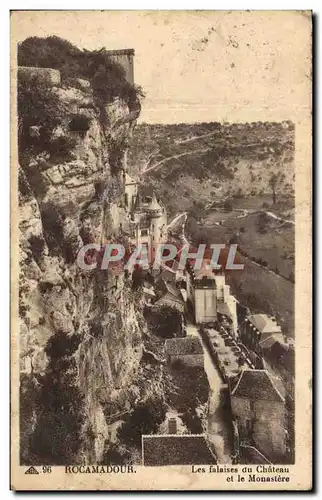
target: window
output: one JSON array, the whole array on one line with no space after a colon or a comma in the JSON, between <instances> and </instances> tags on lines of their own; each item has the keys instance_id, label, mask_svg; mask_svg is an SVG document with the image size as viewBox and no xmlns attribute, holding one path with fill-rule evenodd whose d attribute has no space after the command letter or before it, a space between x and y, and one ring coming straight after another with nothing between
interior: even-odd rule
<instances>
[{"instance_id":1,"label":"window","mask_svg":"<svg viewBox=\"0 0 322 500\"><path fill-rule=\"evenodd\" d=\"M141 236L148 236L148 230L146 229L142 229L141 232Z\"/></svg>"}]
</instances>

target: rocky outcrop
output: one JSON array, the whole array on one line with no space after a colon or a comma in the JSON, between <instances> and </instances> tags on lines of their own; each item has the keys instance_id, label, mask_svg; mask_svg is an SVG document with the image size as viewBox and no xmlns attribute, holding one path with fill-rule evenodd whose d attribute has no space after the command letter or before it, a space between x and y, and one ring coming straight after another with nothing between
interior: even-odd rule
<instances>
[{"instance_id":1,"label":"rocky outcrop","mask_svg":"<svg viewBox=\"0 0 322 500\"><path fill-rule=\"evenodd\" d=\"M121 224L126 223L127 216L123 207L124 191L123 178L124 156L135 121L125 103L118 99L108 105L103 111L95 104L90 87L85 80L79 80L77 87L54 88L64 110L64 118L53 134L53 140L60 139L69 145L68 154L32 154L21 161L19 175L20 197L20 342L22 383L36 391L37 381L48 371L48 341L56 335L76 336L81 340L74 356L77 367L76 383L84 397L84 416L82 431L87 437L74 457L74 461L99 462L108 432L103 410L106 403L111 400L118 406L118 394L124 399L124 389L131 385L142 355L142 332L145 327L140 311L140 296L134 297L130 280L122 274L116 275L108 271L85 271L77 267L75 260L79 248L88 242L102 243L118 235ZM28 444L36 426L38 410L34 406L27 415L23 415L25 433L22 443L22 459L28 461ZM70 123L76 117L73 123L79 121L81 130L70 130Z\"/></svg>"}]
</instances>

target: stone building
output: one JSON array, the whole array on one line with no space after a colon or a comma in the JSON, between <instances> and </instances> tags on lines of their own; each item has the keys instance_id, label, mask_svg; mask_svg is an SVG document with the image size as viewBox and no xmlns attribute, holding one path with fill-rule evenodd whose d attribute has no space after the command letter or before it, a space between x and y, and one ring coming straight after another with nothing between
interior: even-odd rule
<instances>
[{"instance_id":1,"label":"stone building","mask_svg":"<svg viewBox=\"0 0 322 500\"><path fill-rule=\"evenodd\" d=\"M134 208L136 199L138 194L138 184L137 180L130 177L128 173L124 171L123 177L124 175L124 187L125 191L124 196L124 202L125 208L130 214Z\"/></svg>"},{"instance_id":2,"label":"stone building","mask_svg":"<svg viewBox=\"0 0 322 500\"><path fill-rule=\"evenodd\" d=\"M245 318L245 320L241 323L239 328L241 341L250 349L261 355L266 348L268 349L275 343L277 342L284 343L284 337L280 326L276 322L275 318L270 317L265 314L254 314Z\"/></svg>"},{"instance_id":3,"label":"stone building","mask_svg":"<svg viewBox=\"0 0 322 500\"><path fill-rule=\"evenodd\" d=\"M193 298L196 324L215 322L217 319L217 294L215 276L211 270L203 269L194 271L193 288Z\"/></svg>"},{"instance_id":4,"label":"stone building","mask_svg":"<svg viewBox=\"0 0 322 500\"><path fill-rule=\"evenodd\" d=\"M169 364L179 361L188 366L195 366L204 367L204 357L203 348L199 338L195 337L186 337L184 338L178 338L170 339L166 340L164 349L166 358Z\"/></svg>"},{"instance_id":5,"label":"stone building","mask_svg":"<svg viewBox=\"0 0 322 500\"><path fill-rule=\"evenodd\" d=\"M185 303L181 293L179 289L171 283L166 281L162 276L156 280L157 298L158 299L154 302L154 306L168 306L172 308L178 310L182 315L185 310Z\"/></svg>"},{"instance_id":6,"label":"stone building","mask_svg":"<svg viewBox=\"0 0 322 500\"><path fill-rule=\"evenodd\" d=\"M284 395L279 392L271 376L267 370L243 369L238 375L229 379L229 386L232 414L237 423L240 443L243 446L249 446L254 447L266 457L270 461L276 463L284 459L286 452L286 438L285 423L286 415Z\"/></svg>"},{"instance_id":7,"label":"stone building","mask_svg":"<svg viewBox=\"0 0 322 500\"><path fill-rule=\"evenodd\" d=\"M110 59L114 62L120 65L124 70L127 81L132 84L134 83L134 56L135 52L134 49L121 49L119 50L108 50L107 53Z\"/></svg>"}]
</instances>

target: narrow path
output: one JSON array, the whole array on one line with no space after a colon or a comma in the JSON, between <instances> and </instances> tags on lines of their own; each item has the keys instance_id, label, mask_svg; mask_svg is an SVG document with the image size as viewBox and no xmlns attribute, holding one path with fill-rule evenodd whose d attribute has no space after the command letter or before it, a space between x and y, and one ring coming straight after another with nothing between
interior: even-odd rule
<instances>
[{"instance_id":1,"label":"narrow path","mask_svg":"<svg viewBox=\"0 0 322 500\"><path fill-rule=\"evenodd\" d=\"M153 158L160 150L157 148L156 148L149 154L146 160L144 166L143 164L142 172L146 171L149 165L149 164Z\"/></svg>"},{"instance_id":2,"label":"narrow path","mask_svg":"<svg viewBox=\"0 0 322 500\"><path fill-rule=\"evenodd\" d=\"M208 411L208 431L207 435L210 441L214 444L216 451L219 463L227 464L231 463L232 445L232 438L231 434L230 423L223 420L222 415L222 410L221 391L227 388L222 379L211 357L207 347L204 342L196 326L189 324L187 326L187 336L196 336L200 338L204 352L204 367L209 382L210 388Z\"/></svg>"},{"instance_id":3,"label":"narrow path","mask_svg":"<svg viewBox=\"0 0 322 500\"><path fill-rule=\"evenodd\" d=\"M197 153L201 153L209 151L210 148L202 148L204 149L195 150L182 153L165 158L154 165L146 169L141 171L141 175L145 174L150 171L154 170L172 159L175 159Z\"/></svg>"},{"instance_id":4,"label":"narrow path","mask_svg":"<svg viewBox=\"0 0 322 500\"><path fill-rule=\"evenodd\" d=\"M217 131L214 131L212 132L198 136L194 136L190 138L187 139L174 141L174 143L178 145L187 143L195 141L199 139L206 138L204 137L209 137L217 134Z\"/></svg>"},{"instance_id":5,"label":"narrow path","mask_svg":"<svg viewBox=\"0 0 322 500\"><path fill-rule=\"evenodd\" d=\"M268 216L284 223L289 223L293 225L295 225L295 221L290 220L282 218L278 216L272 212L268 211L265 211L265 212Z\"/></svg>"},{"instance_id":6,"label":"narrow path","mask_svg":"<svg viewBox=\"0 0 322 500\"><path fill-rule=\"evenodd\" d=\"M183 212L181 213L180 213L174 217L170 223L168 224L167 229L169 229L175 225L183 216L187 217L187 212Z\"/></svg>"}]
</instances>

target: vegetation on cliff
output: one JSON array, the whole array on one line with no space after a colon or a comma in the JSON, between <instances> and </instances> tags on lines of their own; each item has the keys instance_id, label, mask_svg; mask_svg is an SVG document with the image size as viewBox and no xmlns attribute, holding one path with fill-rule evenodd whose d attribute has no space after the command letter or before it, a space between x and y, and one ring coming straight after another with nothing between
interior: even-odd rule
<instances>
[{"instance_id":1,"label":"vegetation on cliff","mask_svg":"<svg viewBox=\"0 0 322 500\"><path fill-rule=\"evenodd\" d=\"M56 36L50 36L45 38L35 37L29 37L18 45L18 65L25 66L56 69L60 71L63 84L69 85L73 84L75 79L85 79L90 82L97 100L105 104L114 98L119 97L125 100L131 109L140 106L140 100L144 95L142 88L132 84L126 80L124 69L118 64L111 60L105 48L99 50L89 51L80 49L68 41Z\"/></svg>"},{"instance_id":2,"label":"vegetation on cliff","mask_svg":"<svg viewBox=\"0 0 322 500\"><path fill-rule=\"evenodd\" d=\"M62 332L51 337L47 344L45 351L49 359L48 367L45 375L38 376L37 388L30 386L27 392L28 384L24 386L24 399L20 402L23 409L28 396L32 398L34 406L34 411L37 416L34 430L30 437L23 459L25 463L39 464L60 465L77 462L77 456L81 448L81 432L85 417L84 410L84 397L77 385L77 365L73 356L77 349L81 338L76 335L68 336ZM26 426L26 415L21 424ZM32 416L29 411L29 420Z\"/></svg>"}]
</instances>

